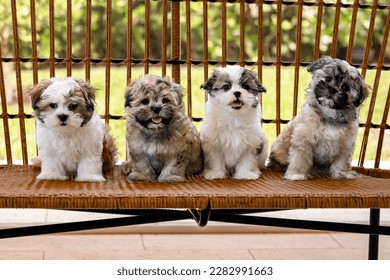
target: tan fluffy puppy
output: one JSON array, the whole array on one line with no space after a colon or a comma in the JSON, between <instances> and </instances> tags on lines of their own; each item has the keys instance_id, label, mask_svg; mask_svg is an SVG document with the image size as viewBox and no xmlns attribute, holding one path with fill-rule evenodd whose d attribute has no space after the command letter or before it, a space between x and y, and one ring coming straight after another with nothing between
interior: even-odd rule
<instances>
[{"instance_id":1,"label":"tan fluffy puppy","mask_svg":"<svg viewBox=\"0 0 390 280\"><path fill-rule=\"evenodd\" d=\"M163 182L176 182L185 180L185 176L201 172L203 165L200 140L197 130L185 113L184 104L182 100L183 95L181 86L165 78L154 75L146 75L145 77L130 83L125 92L126 130L126 136L128 152L128 161L122 165L122 169L128 176L128 180L143 180L150 181L157 180Z\"/></svg>"}]
</instances>

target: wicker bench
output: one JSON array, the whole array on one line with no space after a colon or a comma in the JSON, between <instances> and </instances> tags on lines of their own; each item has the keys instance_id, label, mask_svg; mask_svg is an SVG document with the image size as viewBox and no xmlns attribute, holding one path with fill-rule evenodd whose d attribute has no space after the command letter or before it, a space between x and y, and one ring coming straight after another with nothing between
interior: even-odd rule
<instances>
[{"instance_id":1,"label":"wicker bench","mask_svg":"<svg viewBox=\"0 0 390 280\"><path fill-rule=\"evenodd\" d=\"M67 1L66 34L60 35L68 42L65 57L57 57L55 50L55 7L53 1L49 3L50 56L44 57L38 56L36 5L30 5L32 56L24 57L20 51L19 27L17 20L19 11L15 1L11 1L10 19L13 35L11 55L7 54L0 44L0 89L2 110L0 117L3 134L4 164L0 166L0 208L34 208L76 210L129 214L125 217L103 220L7 229L0 230L0 238L121 226L187 219L194 219L200 226L204 226L210 221L359 233L370 234L369 259L378 259L379 235L390 235L390 227L379 225L380 209L390 208L390 170L379 168L381 162L390 158L383 154L385 146L385 131L390 129L388 118L390 102L388 54L386 50L390 26L390 5L374 1L374 5L361 5L357 0L350 4L344 4L337 0L332 3L299 1L209 1L218 3L183 1L146 1L141 4L129 0L127 10L127 38L122 38L127 45L127 52L122 58L112 58L113 40L111 30L119 19L112 16L113 6L110 0L105 4L106 28L105 58L93 57L91 51L91 16L94 11L91 1L86 1L85 12L85 52L82 58L72 57L72 1ZM283 179L283 174L272 170L265 170L259 180L245 181L229 179L211 181L198 177L192 177L183 183L128 182L118 168L102 183L89 183L46 181L35 180L39 171L27 163L29 157L27 127L34 120L25 98L22 74L28 72L32 74L34 84L39 83L38 74L42 75L44 66L49 69L49 76L55 76L57 68L64 68L68 77L78 68L85 68L85 79L94 83L93 66L103 65L105 73L104 112L101 117L111 124L123 122L122 115L115 115L110 109L111 88L118 78L111 76L114 65L125 68L126 82L136 77L133 70L142 65L144 74L157 68L162 76L168 74L187 89L187 101L188 115L195 121L201 121L201 116L194 115L195 91L201 91L193 79L195 67L200 67L205 81L214 65L238 64L252 67L258 74L261 81L268 68L275 72L275 81L263 81L264 85L275 84L275 89L267 92L276 98L276 107L271 119L264 115L264 126L272 126L276 133L297 113L299 100L303 93L298 88L302 85L300 67L309 65L310 61L301 62L301 54L307 46L302 42L304 9L317 13L315 35L312 40L313 60L320 56L322 18L330 11L335 15L332 41L328 55L337 57L337 51L340 13L351 12L351 24L348 42L341 42L347 46L345 59L361 69L364 77L369 70L374 72L372 96L366 102L367 112L361 119L362 140L355 147L361 151L356 170L369 176L365 179L349 180L334 180L322 177L306 181L293 182ZM370 209L371 219L368 225L261 217L247 214L279 210L317 208L321 209L338 208L352 209L363 208ZM281 47L289 42L282 41L284 10L292 6L296 14L296 52L292 61L283 58ZM264 59L264 45L263 18L272 14L276 16L275 39L276 53L271 60ZM195 8L203 18L203 56L198 60L192 57L192 44L197 43L191 36L191 18ZM284 91L282 73L287 68L292 69L294 78L292 114L288 119L281 110L281 100ZM239 49L237 57L230 58L229 50L227 12L234 7L238 11ZM250 23L256 27L257 60L247 59L245 29L248 22L247 15L249 11L256 14L257 21ZM153 58L150 49L155 42L151 39L151 16L156 10L161 11L161 58ZM11 107L5 84L9 78L3 68L11 64L15 66L10 77L16 77L16 112ZM221 38L209 34L209 11L217 8L221 13ZM358 38L357 16L360 11L371 11L367 39ZM144 57L134 57L132 46L136 28L143 29ZM359 63L353 62L354 41L364 41L365 50ZM375 36L381 36L375 63L370 61L371 42ZM366 151L369 146L375 149L374 168L366 168ZM209 57L208 44L215 44L216 40L222 49L219 58ZM9 124L16 124L19 128L19 143L14 144ZM144 18L138 20L132 16L140 4L144 8ZM385 102L377 117L376 101L380 96ZM374 24L380 15L385 24L379 27ZM15 156L15 146L20 144L21 156ZM377 137L374 144L370 137L374 132ZM381 83L385 84L385 91L379 89ZM23 164L14 164L19 159Z\"/></svg>"}]
</instances>

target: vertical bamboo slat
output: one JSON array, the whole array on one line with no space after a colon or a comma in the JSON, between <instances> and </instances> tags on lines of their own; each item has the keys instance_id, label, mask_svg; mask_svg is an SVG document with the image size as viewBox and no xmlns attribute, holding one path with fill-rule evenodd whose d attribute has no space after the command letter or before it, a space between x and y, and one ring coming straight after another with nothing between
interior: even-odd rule
<instances>
[{"instance_id":1,"label":"vertical bamboo slat","mask_svg":"<svg viewBox=\"0 0 390 280\"><path fill-rule=\"evenodd\" d=\"M106 17L106 44L105 67L105 113L104 118L106 123L108 123L110 119L110 96L111 74L111 53L112 39L111 35L112 17L112 0L107 0Z\"/></svg>"},{"instance_id":2,"label":"vertical bamboo slat","mask_svg":"<svg viewBox=\"0 0 390 280\"><path fill-rule=\"evenodd\" d=\"M331 48L330 52L330 56L334 58L336 57L337 53L337 46L338 34L340 21L341 3L342 5L341 0L337 0L336 7L334 22L334 26L333 31Z\"/></svg>"},{"instance_id":3,"label":"vertical bamboo slat","mask_svg":"<svg viewBox=\"0 0 390 280\"><path fill-rule=\"evenodd\" d=\"M227 4L226 0L223 0L221 6L221 39L222 49L221 62L221 66L226 66L227 64Z\"/></svg>"},{"instance_id":4,"label":"vertical bamboo slat","mask_svg":"<svg viewBox=\"0 0 390 280\"><path fill-rule=\"evenodd\" d=\"M298 105L298 99L299 77L300 70L301 50L301 40L302 34L303 4L303 0L299 0L298 5L297 25L296 30L296 47L294 63L295 67L294 76L294 84L293 111L293 117L297 115Z\"/></svg>"},{"instance_id":5,"label":"vertical bamboo slat","mask_svg":"<svg viewBox=\"0 0 390 280\"><path fill-rule=\"evenodd\" d=\"M238 64L243 67L244 65L245 67L245 22L246 24L245 15L245 0L241 0L240 3L240 46L239 59Z\"/></svg>"},{"instance_id":6,"label":"vertical bamboo slat","mask_svg":"<svg viewBox=\"0 0 390 280\"><path fill-rule=\"evenodd\" d=\"M65 57L66 65L66 72L68 77L72 76L72 0L67 0L67 16L66 21L67 29L66 27L67 36L66 43L67 41L66 48L66 59Z\"/></svg>"},{"instance_id":7,"label":"vertical bamboo slat","mask_svg":"<svg viewBox=\"0 0 390 280\"><path fill-rule=\"evenodd\" d=\"M128 0L128 4L127 15L128 16L127 23L127 45L126 62L127 74L126 85L131 82L132 74L132 39L133 15L132 8L133 10L133 2L132 0Z\"/></svg>"},{"instance_id":8,"label":"vertical bamboo slat","mask_svg":"<svg viewBox=\"0 0 390 280\"><path fill-rule=\"evenodd\" d=\"M33 79L33 83L36 84L38 83L38 59L37 40L36 19L36 15L35 2L34 0L30 0L30 12L31 32L31 38L32 42L31 46L32 52L32 59L31 57L32 65Z\"/></svg>"},{"instance_id":9,"label":"vertical bamboo slat","mask_svg":"<svg viewBox=\"0 0 390 280\"><path fill-rule=\"evenodd\" d=\"M318 2L317 21L316 28L316 32L314 46L314 50L313 61L319 58L320 56L320 48L321 34L322 18L323 16L324 2L323 0L319 0Z\"/></svg>"},{"instance_id":10,"label":"vertical bamboo slat","mask_svg":"<svg viewBox=\"0 0 390 280\"><path fill-rule=\"evenodd\" d=\"M365 79L368 66L368 62L371 49L371 46L374 33L375 21L378 5L378 0L374 0L374 2L372 6L372 10L370 18L370 23L368 31L367 39L366 43L364 56L362 66L362 75Z\"/></svg>"},{"instance_id":11,"label":"vertical bamboo slat","mask_svg":"<svg viewBox=\"0 0 390 280\"><path fill-rule=\"evenodd\" d=\"M168 0L164 0L163 3L163 14L162 19L163 17L162 32L162 42L161 59L162 71L162 75L163 77L167 76L167 44L168 24Z\"/></svg>"},{"instance_id":12,"label":"vertical bamboo slat","mask_svg":"<svg viewBox=\"0 0 390 280\"><path fill-rule=\"evenodd\" d=\"M4 140L6 155L6 160L9 165L13 164L12 155L12 144L10 139L9 120L9 116L7 106L7 102L5 90L4 82L0 82L0 98L2 110L1 114L1 118L3 122L4 138L5 142ZM3 61L2 52L2 47L0 43L0 81L4 81Z\"/></svg>"},{"instance_id":13,"label":"vertical bamboo slat","mask_svg":"<svg viewBox=\"0 0 390 280\"><path fill-rule=\"evenodd\" d=\"M23 164L28 164L28 156L26 136L25 117L23 99L23 91L21 73L21 62L19 42L19 35L17 17L16 1L11 1L12 19L13 32L14 42L14 57L15 67L16 81L17 95L18 109L19 129Z\"/></svg>"},{"instance_id":14,"label":"vertical bamboo slat","mask_svg":"<svg viewBox=\"0 0 390 280\"><path fill-rule=\"evenodd\" d=\"M208 78L209 55L208 52L208 2L207 0L203 0L203 61L202 61L204 69L203 74L204 80L205 82ZM207 100L207 93L205 93L205 100Z\"/></svg>"},{"instance_id":15,"label":"vertical bamboo slat","mask_svg":"<svg viewBox=\"0 0 390 280\"><path fill-rule=\"evenodd\" d=\"M86 17L85 46L85 60L84 58L85 66L85 77L86 81L90 81L91 65L91 20L92 8L91 1L93 0L87 0L86 3Z\"/></svg>"},{"instance_id":16,"label":"vertical bamboo slat","mask_svg":"<svg viewBox=\"0 0 390 280\"><path fill-rule=\"evenodd\" d=\"M353 8L352 15L350 33L349 40L347 49L346 60L349 63L351 63L352 59L352 51L353 49L355 36L357 19L359 4L359 0L355 0L353 4Z\"/></svg>"},{"instance_id":17,"label":"vertical bamboo slat","mask_svg":"<svg viewBox=\"0 0 390 280\"><path fill-rule=\"evenodd\" d=\"M49 62L50 73L50 77L54 77L55 75L55 59L56 61L55 54L55 15L54 0L50 0L49 3L49 39L50 51L49 58L48 62Z\"/></svg>"},{"instance_id":18,"label":"vertical bamboo slat","mask_svg":"<svg viewBox=\"0 0 390 280\"><path fill-rule=\"evenodd\" d=\"M264 19L263 12L263 5L262 0L258 0L257 4L258 8L257 10L258 12L258 23L257 21L258 26L257 45L258 52L257 63L258 78L262 83L263 79L263 17ZM260 104L262 104L262 99L260 95Z\"/></svg>"},{"instance_id":19,"label":"vertical bamboo slat","mask_svg":"<svg viewBox=\"0 0 390 280\"><path fill-rule=\"evenodd\" d=\"M276 15L277 19L276 28L276 63L275 61L276 69L276 116L275 120L276 124L276 135L279 135L281 130L281 110L280 112L281 104L281 33L282 27L281 29L282 21L282 0L277 0L277 4Z\"/></svg>"},{"instance_id":20,"label":"vertical bamboo slat","mask_svg":"<svg viewBox=\"0 0 390 280\"><path fill-rule=\"evenodd\" d=\"M173 64L172 65L172 77L173 81L179 84L180 84L181 80L180 79L180 64L178 63L180 59L180 6L180 2L172 2L171 5L172 24L171 29L171 59Z\"/></svg>"},{"instance_id":21,"label":"vertical bamboo slat","mask_svg":"<svg viewBox=\"0 0 390 280\"><path fill-rule=\"evenodd\" d=\"M145 74L149 73L149 69L150 51L150 0L146 0L145 2L145 6L144 25L144 57L143 61L144 65L144 74Z\"/></svg>"},{"instance_id":22,"label":"vertical bamboo slat","mask_svg":"<svg viewBox=\"0 0 390 280\"><path fill-rule=\"evenodd\" d=\"M192 107L192 70L191 72L192 67L192 63L191 56L192 52L191 43L192 43L191 36L191 2L187 1L186 2L185 12L186 16L186 57L187 79L187 112L188 116L192 119L193 118Z\"/></svg>"}]
</instances>

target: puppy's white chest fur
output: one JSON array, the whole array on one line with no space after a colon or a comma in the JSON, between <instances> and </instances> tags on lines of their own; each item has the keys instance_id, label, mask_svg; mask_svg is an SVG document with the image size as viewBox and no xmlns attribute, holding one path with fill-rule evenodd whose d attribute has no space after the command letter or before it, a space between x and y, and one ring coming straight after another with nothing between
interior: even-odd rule
<instances>
[{"instance_id":1,"label":"puppy's white chest fur","mask_svg":"<svg viewBox=\"0 0 390 280\"><path fill-rule=\"evenodd\" d=\"M91 161L90 165L95 164L96 158L101 158L103 146L103 139L104 135L103 126L98 115L95 113L89 122L84 126L79 128L59 127L55 129L48 127L44 123L37 122L37 144L39 148L39 153L45 165L57 166L56 169L64 171L58 172L63 174L64 178L60 176L55 179L65 179L67 173L76 173L79 168L79 164L83 161L85 162L81 163L89 165L87 161ZM101 169L102 164L100 159L99 168ZM77 175L81 177L82 173Z\"/></svg>"},{"instance_id":2,"label":"puppy's white chest fur","mask_svg":"<svg viewBox=\"0 0 390 280\"><path fill-rule=\"evenodd\" d=\"M319 164L329 164L335 160L340 153L344 153L343 149L350 149L354 147L344 147L339 145L339 143L348 143L347 139L352 140L352 144L356 136L355 129L351 129L348 127L341 126L339 127L332 125L321 123L319 130L321 133L317 138L316 147L314 153L314 160Z\"/></svg>"},{"instance_id":3,"label":"puppy's white chest fur","mask_svg":"<svg viewBox=\"0 0 390 280\"><path fill-rule=\"evenodd\" d=\"M260 108L253 108L245 113L238 111L226 111L208 101L206 105L206 117L200 133L205 157L205 169L204 176L209 179L216 179L225 177L227 173L232 173L236 179L256 179L260 173L258 169L264 167L267 150L267 143L262 131L259 114L260 114Z\"/></svg>"},{"instance_id":4,"label":"puppy's white chest fur","mask_svg":"<svg viewBox=\"0 0 390 280\"><path fill-rule=\"evenodd\" d=\"M233 114L239 112L234 112L232 114L221 112L217 113L218 109L211 109L211 112L204 124L201 131L201 139L207 142L213 143L217 146L215 148L220 151L224 158L226 164L229 168L234 166L248 150L257 145L262 134L262 130L259 119L257 118L256 114L247 115Z\"/></svg>"}]
</instances>

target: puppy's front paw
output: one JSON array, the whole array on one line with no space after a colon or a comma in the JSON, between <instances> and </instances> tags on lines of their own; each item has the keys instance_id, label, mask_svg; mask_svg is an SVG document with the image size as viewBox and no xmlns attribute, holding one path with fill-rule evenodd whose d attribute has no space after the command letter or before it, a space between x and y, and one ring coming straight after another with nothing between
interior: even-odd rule
<instances>
[{"instance_id":1,"label":"puppy's front paw","mask_svg":"<svg viewBox=\"0 0 390 280\"><path fill-rule=\"evenodd\" d=\"M75 179L75 181L82 182L104 182L105 180L105 179L102 175L96 174L88 174L81 176L77 176Z\"/></svg>"},{"instance_id":2,"label":"puppy's front paw","mask_svg":"<svg viewBox=\"0 0 390 280\"><path fill-rule=\"evenodd\" d=\"M203 173L204 178L210 180L219 179L223 179L227 177L225 171L219 170L206 169Z\"/></svg>"},{"instance_id":3,"label":"puppy's front paw","mask_svg":"<svg viewBox=\"0 0 390 280\"><path fill-rule=\"evenodd\" d=\"M132 166L131 167L131 162L122 162L120 167L121 167L122 174L126 175L130 174Z\"/></svg>"},{"instance_id":4,"label":"puppy's front paw","mask_svg":"<svg viewBox=\"0 0 390 280\"><path fill-rule=\"evenodd\" d=\"M46 173L42 173L39 175L37 177L38 180L57 180L64 181L69 179L69 177L65 175L57 174L58 173L44 172Z\"/></svg>"},{"instance_id":5,"label":"puppy's front paw","mask_svg":"<svg viewBox=\"0 0 390 280\"><path fill-rule=\"evenodd\" d=\"M306 180L308 179L308 175L306 174L302 174L296 173L286 172L284 176L285 179L296 181L294 180Z\"/></svg>"},{"instance_id":6,"label":"puppy's front paw","mask_svg":"<svg viewBox=\"0 0 390 280\"><path fill-rule=\"evenodd\" d=\"M234 179L243 180L254 180L259 178L261 173L259 170L253 171L244 171L238 170L233 176Z\"/></svg>"},{"instance_id":7,"label":"puppy's front paw","mask_svg":"<svg viewBox=\"0 0 390 280\"><path fill-rule=\"evenodd\" d=\"M155 179L156 178L145 176L147 175L137 172L133 172L135 171L131 172L128 176L128 180L131 181L154 181Z\"/></svg>"},{"instance_id":8,"label":"puppy's front paw","mask_svg":"<svg viewBox=\"0 0 390 280\"><path fill-rule=\"evenodd\" d=\"M184 177L177 175L166 175L164 176L160 176L158 179L159 182L181 182L185 181L185 177Z\"/></svg>"}]
</instances>

